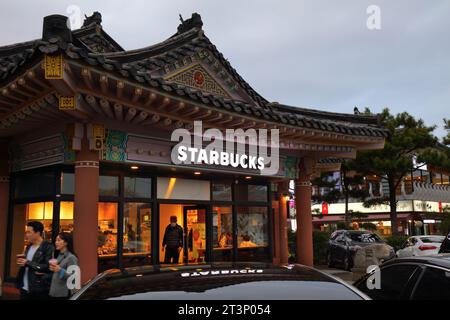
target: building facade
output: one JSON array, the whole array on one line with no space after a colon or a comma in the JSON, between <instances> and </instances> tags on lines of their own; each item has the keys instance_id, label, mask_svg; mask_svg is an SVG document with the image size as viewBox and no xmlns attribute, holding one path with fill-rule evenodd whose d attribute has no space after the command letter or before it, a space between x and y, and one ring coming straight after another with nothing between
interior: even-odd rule
<instances>
[{"instance_id":1,"label":"building facade","mask_svg":"<svg viewBox=\"0 0 450 320\"><path fill-rule=\"evenodd\" d=\"M295 179L299 231L297 235L299 262L312 266L311 176L325 170L334 170L336 165L324 166L319 160L329 158L354 158L358 150L383 148L387 132L378 127L376 117L324 112L271 103L255 91L237 72L204 34L202 21L198 13L182 22L173 36L162 42L142 49L125 50L103 30L100 13L93 13L79 30L69 30L65 16L53 15L44 18L42 39L0 47L0 134L1 142L0 177L0 272L7 279L13 278L17 270L14 257L24 249L24 229L27 221L38 220L45 224L46 240L53 241L59 231L73 232L76 251L80 261L83 282L105 269L163 262L162 238L170 216L176 215L185 232L181 263L202 263L214 261L254 261L287 262L287 201L289 180ZM276 148L278 169L269 174L241 163L235 166L221 163L175 163L172 156L176 143L171 137L176 128L195 135L197 120L207 129L277 130L279 138ZM244 156L257 143L245 140Z\"/></svg>"},{"instance_id":2,"label":"building facade","mask_svg":"<svg viewBox=\"0 0 450 320\"><path fill-rule=\"evenodd\" d=\"M445 214L450 212L450 193L449 170L435 167L425 164L414 164L415 169L403 177L396 190L398 227L399 234L412 235L447 234L447 231L440 226ZM365 208L361 199L349 198L349 211L361 213L361 217L352 217L352 227L356 229L364 229L365 224L369 223L375 225L377 232L381 235L388 236L392 235L390 212L390 206L386 204L381 204ZM333 230L345 221L345 204L343 199L333 203L313 203L312 210L314 216L313 223L316 229L327 230ZM373 176L366 176L363 185L357 186L367 194L367 200L386 198L389 194L389 186L385 178ZM313 194L330 192L330 188L321 188L313 185ZM332 176L332 181L340 181L339 172L335 172ZM337 184L334 189L341 190L341 186Z\"/></svg>"}]
</instances>

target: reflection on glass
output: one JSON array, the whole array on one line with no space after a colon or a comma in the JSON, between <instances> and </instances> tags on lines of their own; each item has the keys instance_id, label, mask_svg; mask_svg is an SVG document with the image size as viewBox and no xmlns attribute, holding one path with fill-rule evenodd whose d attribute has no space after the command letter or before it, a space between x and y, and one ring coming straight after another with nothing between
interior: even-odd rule
<instances>
[{"instance_id":1,"label":"reflection on glass","mask_svg":"<svg viewBox=\"0 0 450 320\"><path fill-rule=\"evenodd\" d=\"M16 262L16 258L17 254L23 253L27 245L25 237L26 224L31 221L40 221L44 226L44 239L50 242L52 238L53 202L40 202L38 203L22 204L14 206L11 249L10 272L9 276L14 277L17 275L18 269Z\"/></svg>"},{"instance_id":2,"label":"reflection on glass","mask_svg":"<svg viewBox=\"0 0 450 320\"><path fill-rule=\"evenodd\" d=\"M186 223L188 235L187 241L188 247L188 251L187 253L189 263L195 262L200 263L205 261L206 247L206 227L205 223L206 215L206 209L187 209L186 212Z\"/></svg>"},{"instance_id":3,"label":"reflection on glass","mask_svg":"<svg viewBox=\"0 0 450 320\"><path fill-rule=\"evenodd\" d=\"M245 247L268 246L268 222L267 207L238 207L237 210L238 234L238 247L240 248Z\"/></svg>"},{"instance_id":4,"label":"reflection on glass","mask_svg":"<svg viewBox=\"0 0 450 320\"><path fill-rule=\"evenodd\" d=\"M151 179L149 178L141 178L129 177L125 177L124 181L125 189L125 197L132 198L150 198L151 196Z\"/></svg>"},{"instance_id":5,"label":"reflection on glass","mask_svg":"<svg viewBox=\"0 0 450 320\"><path fill-rule=\"evenodd\" d=\"M74 203L69 201L62 201L60 204L60 232L63 232L72 233L74 227L73 223L74 207Z\"/></svg>"},{"instance_id":6,"label":"reflection on glass","mask_svg":"<svg viewBox=\"0 0 450 320\"><path fill-rule=\"evenodd\" d=\"M118 204L116 203L98 202L98 245L99 267L100 272L101 271L115 266L115 260L117 253L117 238L118 216Z\"/></svg>"},{"instance_id":7,"label":"reflection on glass","mask_svg":"<svg viewBox=\"0 0 450 320\"><path fill-rule=\"evenodd\" d=\"M75 177L73 173L62 173L61 176L61 194L67 194L72 195L74 194L75 186Z\"/></svg>"},{"instance_id":8,"label":"reflection on glass","mask_svg":"<svg viewBox=\"0 0 450 320\"><path fill-rule=\"evenodd\" d=\"M232 206L225 206L223 207L213 207L212 211L213 217L213 253L215 261L232 261L233 243L233 238L232 211Z\"/></svg>"},{"instance_id":9,"label":"reflection on glass","mask_svg":"<svg viewBox=\"0 0 450 320\"><path fill-rule=\"evenodd\" d=\"M26 174L28 175L17 177L15 180L15 198L24 198L44 196L49 196L53 195L54 191L55 183L55 176L53 172L41 172L43 173Z\"/></svg>"},{"instance_id":10,"label":"reflection on glass","mask_svg":"<svg viewBox=\"0 0 450 320\"><path fill-rule=\"evenodd\" d=\"M265 202L267 202L268 196L268 189L267 185L255 185L240 184L236 185L236 200L239 201Z\"/></svg>"},{"instance_id":11,"label":"reflection on glass","mask_svg":"<svg viewBox=\"0 0 450 320\"><path fill-rule=\"evenodd\" d=\"M136 264L150 263L151 243L151 204L145 203L125 203L124 207L123 228L124 226L123 239L123 253L124 263L128 266Z\"/></svg>"},{"instance_id":12,"label":"reflection on glass","mask_svg":"<svg viewBox=\"0 0 450 320\"><path fill-rule=\"evenodd\" d=\"M100 176L99 179L99 195L102 196L118 196L119 190L119 180L117 176Z\"/></svg>"},{"instance_id":13,"label":"reflection on glass","mask_svg":"<svg viewBox=\"0 0 450 320\"><path fill-rule=\"evenodd\" d=\"M213 200L220 201L232 201L231 183L213 183L212 188L212 194Z\"/></svg>"},{"instance_id":14,"label":"reflection on glass","mask_svg":"<svg viewBox=\"0 0 450 320\"><path fill-rule=\"evenodd\" d=\"M246 207L242 206L237 208L238 241L238 261L260 261L267 260L269 256L268 243L269 245L268 218L268 207Z\"/></svg>"}]
</instances>

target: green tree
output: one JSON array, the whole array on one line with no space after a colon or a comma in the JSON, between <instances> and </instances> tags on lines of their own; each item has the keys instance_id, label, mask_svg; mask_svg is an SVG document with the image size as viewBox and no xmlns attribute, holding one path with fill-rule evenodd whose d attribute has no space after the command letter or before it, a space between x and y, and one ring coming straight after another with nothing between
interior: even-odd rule
<instances>
[{"instance_id":1,"label":"green tree","mask_svg":"<svg viewBox=\"0 0 450 320\"><path fill-rule=\"evenodd\" d=\"M331 203L335 203L343 199L345 203L345 219L344 217L345 228L348 229L353 218L357 216L357 214L354 215L349 209L349 199L351 198L363 201L368 195L368 193L365 188L361 188L361 185L364 184L364 177L353 170L354 165L352 160L345 160L341 163L341 167L338 178L333 178L333 173L327 172L322 173L321 176L313 180L312 184L319 187L319 193L312 197L313 201L319 203L324 202ZM328 192L322 193L320 192L320 188L329 188ZM340 185L340 190L338 187Z\"/></svg>"},{"instance_id":2,"label":"green tree","mask_svg":"<svg viewBox=\"0 0 450 320\"><path fill-rule=\"evenodd\" d=\"M446 135L443 139L443 143L446 145L450 145L450 119L444 119L444 127L447 131L447 137Z\"/></svg>"},{"instance_id":3,"label":"green tree","mask_svg":"<svg viewBox=\"0 0 450 320\"><path fill-rule=\"evenodd\" d=\"M389 203L390 207L390 215L392 227L392 231L394 235L398 235L397 210L397 200L396 191L403 178L413 170L413 160L414 156L421 157L423 152L428 148L436 145L438 139L432 134L436 126L426 126L422 119L416 119L411 115L405 112L395 115L391 114L389 109L384 109L382 113L378 117L380 125L389 131L389 136L386 140L384 149L372 151L363 151L359 152L355 161L354 165L358 172L365 175L375 175L387 180L389 187L389 197L386 199L378 199L378 202ZM377 201L372 200L372 206Z\"/></svg>"}]
</instances>

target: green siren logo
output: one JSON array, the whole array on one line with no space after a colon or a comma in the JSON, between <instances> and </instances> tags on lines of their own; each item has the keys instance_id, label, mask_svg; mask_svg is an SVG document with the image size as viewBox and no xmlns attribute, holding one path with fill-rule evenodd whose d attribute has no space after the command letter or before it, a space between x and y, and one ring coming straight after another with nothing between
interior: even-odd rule
<instances>
[{"instance_id":1,"label":"green siren logo","mask_svg":"<svg viewBox=\"0 0 450 320\"><path fill-rule=\"evenodd\" d=\"M241 129L225 129L225 136L221 130L214 128L210 128L203 131L202 121L194 121L193 133L183 128L176 129L172 132L171 141L179 142L172 148L171 161L175 164L230 166L235 168L239 168L253 170L259 170L261 175L274 175L278 173L279 167L279 129L249 129L245 130Z\"/></svg>"}]
</instances>

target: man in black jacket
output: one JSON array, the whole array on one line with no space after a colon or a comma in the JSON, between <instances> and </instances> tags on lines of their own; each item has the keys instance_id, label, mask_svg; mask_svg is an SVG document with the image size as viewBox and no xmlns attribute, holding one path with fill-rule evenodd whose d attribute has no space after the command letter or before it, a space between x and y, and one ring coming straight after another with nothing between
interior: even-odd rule
<instances>
[{"instance_id":1,"label":"man in black jacket","mask_svg":"<svg viewBox=\"0 0 450 320\"><path fill-rule=\"evenodd\" d=\"M179 255L182 247L183 247L183 228L177 224L177 216L170 216L170 224L166 227L162 245L162 250L165 251L165 256L164 263L172 263L177 264L179 259Z\"/></svg>"},{"instance_id":2,"label":"man in black jacket","mask_svg":"<svg viewBox=\"0 0 450 320\"><path fill-rule=\"evenodd\" d=\"M41 222L35 221L27 223L26 232L26 238L29 244L25 250L24 257L18 257L17 263L20 267L17 279L17 286L20 290L21 295L21 299L26 300L43 299L47 299L50 287L52 274L49 268L49 261L53 256L54 249L52 245L43 239L44 226Z\"/></svg>"}]
</instances>

